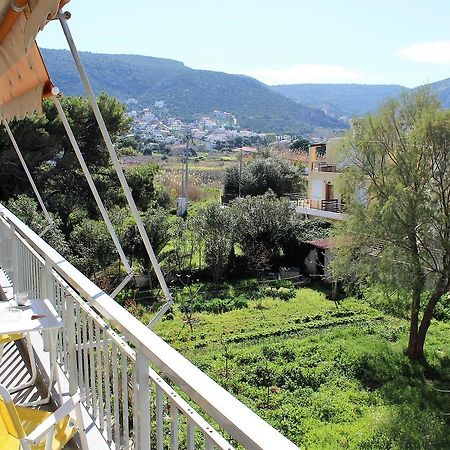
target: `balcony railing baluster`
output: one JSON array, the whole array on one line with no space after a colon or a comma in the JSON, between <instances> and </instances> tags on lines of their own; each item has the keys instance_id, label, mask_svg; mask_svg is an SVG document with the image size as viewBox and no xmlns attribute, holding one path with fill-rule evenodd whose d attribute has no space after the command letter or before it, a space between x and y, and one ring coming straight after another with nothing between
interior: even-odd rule
<instances>
[{"instance_id":1,"label":"balcony railing baluster","mask_svg":"<svg viewBox=\"0 0 450 450\"><path fill-rule=\"evenodd\" d=\"M75 319L76 339L77 347L76 345L77 363L78 361L77 371L79 383L80 395L82 401L86 404L86 393L84 381L83 365L82 360L82 354L80 348L82 347L81 328L80 305L75 301Z\"/></svg>"},{"instance_id":2,"label":"balcony railing baluster","mask_svg":"<svg viewBox=\"0 0 450 450\"><path fill-rule=\"evenodd\" d=\"M148 373L149 365L149 361L143 354L138 352L136 355L138 397L137 401L138 405L138 447L144 449L151 448L150 435L150 389Z\"/></svg>"},{"instance_id":3,"label":"balcony railing baluster","mask_svg":"<svg viewBox=\"0 0 450 450\"><path fill-rule=\"evenodd\" d=\"M90 373L91 386L92 404L92 416L95 422L98 416L98 408L97 395L98 387L95 370L95 356L94 351L98 353L98 348L95 346L96 340L94 333L94 325L92 317L88 317L88 330L90 339L89 346L88 357Z\"/></svg>"},{"instance_id":4,"label":"balcony railing baluster","mask_svg":"<svg viewBox=\"0 0 450 450\"><path fill-rule=\"evenodd\" d=\"M187 423L187 450L194 450L195 448L195 424L191 421L189 417L186 417Z\"/></svg>"},{"instance_id":5,"label":"balcony railing baluster","mask_svg":"<svg viewBox=\"0 0 450 450\"><path fill-rule=\"evenodd\" d=\"M78 347L78 351L82 356L82 364L84 376L84 383L86 395L85 398L86 405L88 410L91 410L91 398L92 388L90 376L89 371L88 356L88 352L90 341L88 340L87 329L87 317L83 310L80 307L80 317L82 330L82 346Z\"/></svg>"},{"instance_id":6,"label":"balcony railing baluster","mask_svg":"<svg viewBox=\"0 0 450 450\"><path fill-rule=\"evenodd\" d=\"M178 444L179 438L178 434L179 430L179 425L178 410L174 401L170 401L170 411L171 429L170 433L171 439L171 450L178 450Z\"/></svg>"},{"instance_id":7,"label":"balcony railing baluster","mask_svg":"<svg viewBox=\"0 0 450 450\"><path fill-rule=\"evenodd\" d=\"M95 325L95 335L97 344L96 359L97 376L98 386L98 414L99 422L98 420L100 430L104 432L104 409L103 380L103 374L104 372L102 368L102 348L100 344L102 340L100 326L97 322Z\"/></svg>"},{"instance_id":8,"label":"balcony railing baluster","mask_svg":"<svg viewBox=\"0 0 450 450\"><path fill-rule=\"evenodd\" d=\"M118 352L116 344L112 342L111 349L112 371L113 396L112 398L113 402L114 420L114 438L116 449L120 449L120 425L119 400L119 385L118 358Z\"/></svg>"},{"instance_id":9,"label":"balcony railing baluster","mask_svg":"<svg viewBox=\"0 0 450 450\"><path fill-rule=\"evenodd\" d=\"M110 392L111 394L110 371L110 356L109 343L107 339L105 339L105 335L103 335L102 345L103 349L103 371L105 379L104 387L105 389L105 403L106 435L107 442L111 445L112 441L112 418L111 403L111 399Z\"/></svg>"},{"instance_id":10,"label":"balcony railing baluster","mask_svg":"<svg viewBox=\"0 0 450 450\"><path fill-rule=\"evenodd\" d=\"M164 444L164 440L163 417L163 393L162 389L158 386L156 386L156 409L155 413L156 417L156 446L157 450L163 450Z\"/></svg>"},{"instance_id":11,"label":"balcony railing baluster","mask_svg":"<svg viewBox=\"0 0 450 450\"><path fill-rule=\"evenodd\" d=\"M133 443L135 443L138 437L139 432L139 428L138 407L139 409L138 402L138 387L137 389L138 381L137 366L134 360L132 366L132 387L133 385L132 394L132 409L133 413L132 417L133 429Z\"/></svg>"},{"instance_id":12,"label":"balcony railing baluster","mask_svg":"<svg viewBox=\"0 0 450 450\"><path fill-rule=\"evenodd\" d=\"M130 445L129 434L129 415L128 410L129 406L128 399L129 394L128 389L128 365L127 356L125 352L121 352L121 372L122 390L121 394L122 402L122 427L123 445L124 449L128 449Z\"/></svg>"}]
</instances>

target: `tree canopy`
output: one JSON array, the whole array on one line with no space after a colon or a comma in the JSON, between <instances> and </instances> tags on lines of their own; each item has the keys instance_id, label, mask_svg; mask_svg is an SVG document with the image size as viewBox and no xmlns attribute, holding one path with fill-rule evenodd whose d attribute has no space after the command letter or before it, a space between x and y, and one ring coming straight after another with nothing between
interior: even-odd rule
<instances>
[{"instance_id":1,"label":"tree canopy","mask_svg":"<svg viewBox=\"0 0 450 450\"><path fill-rule=\"evenodd\" d=\"M95 276L97 271L106 269L108 265L117 260L116 252L78 161L52 101L44 101L44 115L35 115L10 124L13 133L47 207L56 223L43 237L89 276ZM125 207L126 203L108 153L91 108L87 100L80 97L68 97L60 100L64 109L103 202L109 211L127 254L147 267L150 265L143 254L135 224ZM0 128L0 201L4 202L36 232L40 233L48 225L35 200L33 192L8 136ZM165 236L168 232L167 217L157 207L168 202L155 187L155 178L158 168L154 163L127 170L126 175L157 254L165 244ZM130 122L125 113L125 106L115 99L102 93L97 100L113 142L120 145L129 129Z\"/></svg>"},{"instance_id":2,"label":"tree canopy","mask_svg":"<svg viewBox=\"0 0 450 450\"><path fill-rule=\"evenodd\" d=\"M232 201L231 208L234 219L234 238L243 250L252 271L259 274L269 269L271 261L280 254L284 242L288 240L294 229L295 217L287 199L279 199L272 193L266 193L266 195L241 198Z\"/></svg>"},{"instance_id":3,"label":"tree canopy","mask_svg":"<svg viewBox=\"0 0 450 450\"><path fill-rule=\"evenodd\" d=\"M386 104L377 114L357 122L347 137L343 149L343 157L348 168L342 176L342 191L347 203L348 221L341 227L335 269L338 276L364 284L374 282L381 283L388 289L407 292L410 299L410 329L407 353L412 358L423 357L425 339L437 303L447 301L450 284L450 112L441 110L438 100L426 91L403 96Z\"/></svg>"},{"instance_id":4,"label":"tree canopy","mask_svg":"<svg viewBox=\"0 0 450 450\"><path fill-rule=\"evenodd\" d=\"M305 183L303 167L294 165L280 158L269 157L267 158L258 158L247 164L243 165L241 173L238 165L233 166L227 170L224 186L224 194L226 198L233 198L239 196L239 183L241 186L241 195L262 195L270 189L279 197L287 193L303 193L305 190Z\"/></svg>"},{"instance_id":5,"label":"tree canopy","mask_svg":"<svg viewBox=\"0 0 450 450\"><path fill-rule=\"evenodd\" d=\"M98 217L98 211L92 195L85 195L89 190L74 152L58 116L54 102L44 101L44 115L36 115L11 123L11 128L26 162L49 209L62 219L62 223L66 224L70 213L77 207L88 211L92 218ZM119 203L121 199L116 188L117 181L109 160L108 152L87 99L79 97L62 98L61 102L78 142L80 149L91 172L100 194L107 205ZM0 132L0 174L2 181L0 185L0 201L6 201L15 194L34 195L8 137L2 128ZM130 121L125 114L125 107L115 99L101 93L98 99L99 106L113 141L128 130Z\"/></svg>"},{"instance_id":6,"label":"tree canopy","mask_svg":"<svg viewBox=\"0 0 450 450\"><path fill-rule=\"evenodd\" d=\"M294 140L289 146L291 150L298 152L308 153L311 143L308 139L300 137Z\"/></svg>"}]
</instances>

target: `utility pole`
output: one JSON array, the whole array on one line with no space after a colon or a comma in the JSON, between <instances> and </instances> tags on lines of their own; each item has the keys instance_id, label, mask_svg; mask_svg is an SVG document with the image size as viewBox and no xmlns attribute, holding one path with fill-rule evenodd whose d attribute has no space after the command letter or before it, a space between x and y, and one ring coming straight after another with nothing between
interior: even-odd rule
<instances>
[{"instance_id":1,"label":"utility pole","mask_svg":"<svg viewBox=\"0 0 450 450\"><path fill-rule=\"evenodd\" d=\"M184 159L183 164L181 186L182 190L181 197L178 198L177 205L177 216L183 216L187 213L188 205L188 164L189 150L190 134L186 132L186 145L184 155Z\"/></svg>"},{"instance_id":2,"label":"utility pole","mask_svg":"<svg viewBox=\"0 0 450 450\"><path fill-rule=\"evenodd\" d=\"M190 137L188 133L186 136L185 162L185 170L184 181L185 183L184 196L186 200L186 208L187 210L188 202L188 168L189 148Z\"/></svg>"},{"instance_id":3,"label":"utility pole","mask_svg":"<svg viewBox=\"0 0 450 450\"><path fill-rule=\"evenodd\" d=\"M242 178L242 174L243 156L243 151L241 146L239 154L239 175L238 192L238 196L241 197L241 192Z\"/></svg>"}]
</instances>

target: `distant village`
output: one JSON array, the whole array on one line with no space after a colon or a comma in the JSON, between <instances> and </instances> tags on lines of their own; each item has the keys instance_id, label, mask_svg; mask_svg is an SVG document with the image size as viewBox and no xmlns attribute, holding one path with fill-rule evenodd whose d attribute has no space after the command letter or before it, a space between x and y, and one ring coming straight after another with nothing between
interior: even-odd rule
<instances>
[{"instance_id":1,"label":"distant village","mask_svg":"<svg viewBox=\"0 0 450 450\"><path fill-rule=\"evenodd\" d=\"M186 123L170 115L164 101L155 101L153 105L142 108L135 98L128 98L125 102L128 108L128 115L132 120L131 135L135 136L143 145L142 152L147 155L156 152L162 152L180 156L185 150L186 135L189 135L197 150L208 152L216 150L231 150L237 148L242 148L247 152L256 151L259 146L271 144L287 148L292 141L293 137L289 135L283 136L277 136L271 133L258 133L253 131L241 129L235 116L230 112L215 110L209 115L204 115L192 122Z\"/></svg>"}]
</instances>

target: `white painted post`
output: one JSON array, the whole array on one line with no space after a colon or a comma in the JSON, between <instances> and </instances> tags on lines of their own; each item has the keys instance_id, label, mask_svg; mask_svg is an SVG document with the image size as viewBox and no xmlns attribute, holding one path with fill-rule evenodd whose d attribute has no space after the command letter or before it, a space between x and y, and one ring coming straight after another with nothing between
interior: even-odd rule
<instances>
[{"instance_id":1,"label":"white painted post","mask_svg":"<svg viewBox=\"0 0 450 450\"><path fill-rule=\"evenodd\" d=\"M1 249L1 253L0 257L1 257L0 263L2 267L6 274L10 278L12 283L12 254L11 256L12 248L12 236L10 228L2 222L0 222ZM6 217L4 220L7 221Z\"/></svg>"},{"instance_id":2,"label":"white painted post","mask_svg":"<svg viewBox=\"0 0 450 450\"><path fill-rule=\"evenodd\" d=\"M68 361L69 383L69 391L70 395L74 395L78 389L78 380L76 356L75 329L75 325L74 302L72 296L66 296L66 317L64 318L65 322L65 330L67 334L67 355Z\"/></svg>"},{"instance_id":3,"label":"white painted post","mask_svg":"<svg viewBox=\"0 0 450 450\"><path fill-rule=\"evenodd\" d=\"M171 401L170 404L170 418L171 424L170 439L171 437L170 443L171 441L170 446L171 450L178 450L178 446L179 442L178 438L179 428L178 410L176 405L175 402Z\"/></svg>"},{"instance_id":4,"label":"white painted post","mask_svg":"<svg viewBox=\"0 0 450 450\"><path fill-rule=\"evenodd\" d=\"M156 387L156 443L156 450L163 450L164 446L164 438L163 417L164 412L163 409L163 391L157 384Z\"/></svg>"},{"instance_id":5,"label":"white painted post","mask_svg":"<svg viewBox=\"0 0 450 450\"><path fill-rule=\"evenodd\" d=\"M45 263L41 270L39 278L39 288L40 294L42 298L48 298L54 307L56 306L55 301L55 294L53 274L52 272L53 268L51 260L45 255Z\"/></svg>"},{"instance_id":6,"label":"white painted post","mask_svg":"<svg viewBox=\"0 0 450 450\"><path fill-rule=\"evenodd\" d=\"M18 249L18 240L15 235L15 228L11 223L10 230L11 252L11 256L12 260L11 262L12 276L13 292L15 293L20 292L20 288L19 284L20 284L19 278L20 278L19 272Z\"/></svg>"},{"instance_id":7,"label":"white painted post","mask_svg":"<svg viewBox=\"0 0 450 450\"><path fill-rule=\"evenodd\" d=\"M142 449L151 449L150 434L150 398L149 361L139 350L136 354L137 378L137 389L138 425L137 448Z\"/></svg>"}]
</instances>

